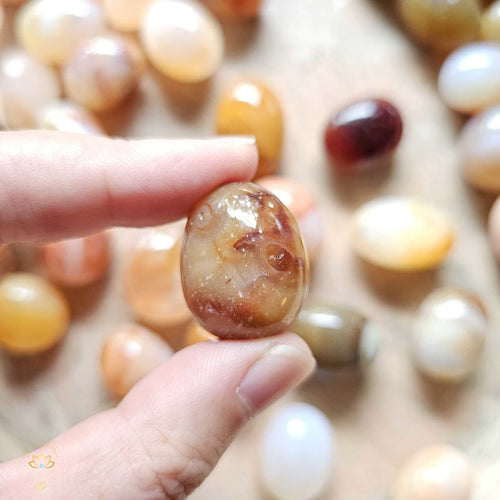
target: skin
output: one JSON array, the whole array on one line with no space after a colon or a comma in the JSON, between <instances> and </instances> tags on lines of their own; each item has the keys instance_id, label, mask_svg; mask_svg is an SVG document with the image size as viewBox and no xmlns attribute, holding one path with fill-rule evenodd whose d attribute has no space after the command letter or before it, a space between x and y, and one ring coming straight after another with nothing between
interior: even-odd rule
<instances>
[{"instance_id":1,"label":"skin","mask_svg":"<svg viewBox=\"0 0 500 500\"><path fill-rule=\"evenodd\" d=\"M53 449L57 450L56 466L51 468L46 480L52 500L69 498L119 500L183 499L197 487L211 471L237 432L253 415L300 383L315 367L309 348L297 336L286 333L265 339L238 341L202 342L182 350L136 385L117 407L87 419L41 448L29 453L49 455ZM160 224L186 216L194 203L220 185L228 182L249 180L255 174L257 155L254 142L247 138L197 141L177 141L159 140L131 141L49 132L0 132L0 242L26 241L46 242L65 237L77 237L115 225L134 226ZM0 490L2 499L33 498L36 479L24 456L0 465Z\"/></svg>"}]
</instances>

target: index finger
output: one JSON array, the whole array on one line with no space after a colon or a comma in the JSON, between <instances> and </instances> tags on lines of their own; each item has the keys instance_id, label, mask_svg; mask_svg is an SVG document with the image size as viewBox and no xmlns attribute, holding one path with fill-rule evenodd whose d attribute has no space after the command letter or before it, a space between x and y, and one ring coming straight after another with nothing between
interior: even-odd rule
<instances>
[{"instance_id":1,"label":"index finger","mask_svg":"<svg viewBox=\"0 0 500 500\"><path fill-rule=\"evenodd\" d=\"M0 132L0 243L10 243L16 241L46 241L83 235L111 226L150 226L172 221L187 215L194 203L220 185L229 182L249 180L254 174L259 159L253 137L231 137L202 140L128 140L52 132Z\"/></svg>"}]
</instances>

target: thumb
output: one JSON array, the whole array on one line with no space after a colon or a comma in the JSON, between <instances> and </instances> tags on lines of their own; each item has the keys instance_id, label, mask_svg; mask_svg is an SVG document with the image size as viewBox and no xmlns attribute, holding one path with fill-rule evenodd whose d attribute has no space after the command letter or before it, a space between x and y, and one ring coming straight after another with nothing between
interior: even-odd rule
<instances>
[{"instance_id":1,"label":"thumb","mask_svg":"<svg viewBox=\"0 0 500 500\"><path fill-rule=\"evenodd\" d=\"M82 499L104 498L108 500L177 499L184 498L198 486L211 471L237 432L248 419L298 384L313 371L315 362L305 343L292 333L257 340L204 342L182 350L140 382L115 409L97 415L81 423L33 454L49 455L52 448L57 454L56 465L49 470L27 468L26 456L0 466L0 491L17 498L30 498L43 475L46 489L37 493L37 498L65 499L75 497Z\"/></svg>"}]
</instances>

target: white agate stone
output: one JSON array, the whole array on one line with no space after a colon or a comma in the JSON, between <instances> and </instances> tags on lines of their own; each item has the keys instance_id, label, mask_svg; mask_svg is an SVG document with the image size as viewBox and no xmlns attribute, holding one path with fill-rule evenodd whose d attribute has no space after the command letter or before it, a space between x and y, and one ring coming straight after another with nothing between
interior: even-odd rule
<instances>
[{"instance_id":1,"label":"white agate stone","mask_svg":"<svg viewBox=\"0 0 500 500\"><path fill-rule=\"evenodd\" d=\"M32 0L21 8L16 20L16 33L18 42L36 58L45 64L58 65L65 63L72 55L79 43L86 39L104 32L106 28L104 13L100 4L93 0Z\"/></svg>"},{"instance_id":2,"label":"white agate stone","mask_svg":"<svg viewBox=\"0 0 500 500\"><path fill-rule=\"evenodd\" d=\"M156 0L147 10L142 24L141 37L144 48L153 65L161 72L172 79L182 82L199 82L207 79L215 73L221 61L224 50L224 41L221 28L217 20L201 5L191 0Z\"/></svg>"},{"instance_id":3,"label":"white agate stone","mask_svg":"<svg viewBox=\"0 0 500 500\"><path fill-rule=\"evenodd\" d=\"M456 111L464 113L475 113L495 104L500 104L500 43L490 42L475 42L462 46L450 54L443 64L439 73L438 88L440 96L448 106Z\"/></svg>"},{"instance_id":4,"label":"white agate stone","mask_svg":"<svg viewBox=\"0 0 500 500\"><path fill-rule=\"evenodd\" d=\"M500 194L500 104L484 111L479 115L470 119L463 129L460 138L460 146L461 158L464 176L469 183L478 189L489 192Z\"/></svg>"},{"instance_id":5,"label":"white agate stone","mask_svg":"<svg viewBox=\"0 0 500 500\"><path fill-rule=\"evenodd\" d=\"M487 326L487 322L485 310L478 298L466 291L453 288L443 288L435 291L426 298L421 305L413 327L411 342L412 353L415 364L424 373L428 376L439 381L460 381L469 375L477 368L484 348Z\"/></svg>"},{"instance_id":6,"label":"white agate stone","mask_svg":"<svg viewBox=\"0 0 500 500\"><path fill-rule=\"evenodd\" d=\"M3 118L7 127L11 129L19 129L34 128L36 124L36 114L38 110L60 96L60 86L56 73L50 68L45 66L33 58L26 52L20 49L11 49L4 52L0 61L0 87Z\"/></svg>"},{"instance_id":7,"label":"white agate stone","mask_svg":"<svg viewBox=\"0 0 500 500\"><path fill-rule=\"evenodd\" d=\"M58 100L49 104L40 110L37 116L36 124L38 129L49 130L55 130L63 132L83 134L98 135L104 134L104 130L94 116L84 108L70 101Z\"/></svg>"},{"instance_id":8,"label":"white agate stone","mask_svg":"<svg viewBox=\"0 0 500 500\"><path fill-rule=\"evenodd\" d=\"M447 216L436 208L421 201L410 198L390 196L376 199L365 204L355 214L352 232L352 240L354 251L361 257L371 263L381 267L397 271L419 271L436 267L447 255L453 243L454 237L454 230Z\"/></svg>"},{"instance_id":9,"label":"white agate stone","mask_svg":"<svg viewBox=\"0 0 500 500\"><path fill-rule=\"evenodd\" d=\"M333 474L334 447L335 443L333 429L329 421L322 412L313 406L303 403L292 403L282 407L272 418L265 430L260 449L260 466L261 476L265 487L277 498L281 500L303 500L312 499L325 490Z\"/></svg>"},{"instance_id":10,"label":"white agate stone","mask_svg":"<svg viewBox=\"0 0 500 500\"><path fill-rule=\"evenodd\" d=\"M146 9L152 0L103 0L104 9L110 24L115 29L123 31L135 31L139 30Z\"/></svg>"},{"instance_id":11,"label":"white agate stone","mask_svg":"<svg viewBox=\"0 0 500 500\"><path fill-rule=\"evenodd\" d=\"M403 466L399 471L391 489L389 500L471 500L473 475L471 466L466 456L458 450L450 446L438 445L425 448L414 454Z\"/></svg>"}]
</instances>

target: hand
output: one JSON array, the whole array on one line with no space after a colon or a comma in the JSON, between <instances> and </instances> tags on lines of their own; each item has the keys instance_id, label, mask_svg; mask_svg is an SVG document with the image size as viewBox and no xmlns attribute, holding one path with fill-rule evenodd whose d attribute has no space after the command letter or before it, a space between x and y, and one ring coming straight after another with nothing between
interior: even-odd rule
<instances>
[{"instance_id":1,"label":"hand","mask_svg":"<svg viewBox=\"0 0 500 500\"><path fill-rule=\"evenodd\" d=\"M22 498L134 500L149 499L180 499L192 492L209 474L232 439L246 421L270 403L301 382L314 369L315 363L304 342L291 333L257 340L205 342L182 350L135 386L117 407L87 419L50 442L51 449L57 449L57 464L43 474L47 487L42 491L35 490L41 470L28 467L28 458L22 457L0 465L0 498L16 500ZM43 241L83 235L110 226L136 226L160 224L186 216L195 202L221 184L251 179L256 167L257 153L253 140L244 138L229 138L200 141L180 141L158 140L130 141L67 134L35 132L1 132L0 140L0 242ZM50 449L40 448L29 455L50 454Z\"/></svg>"}]
</instances>

